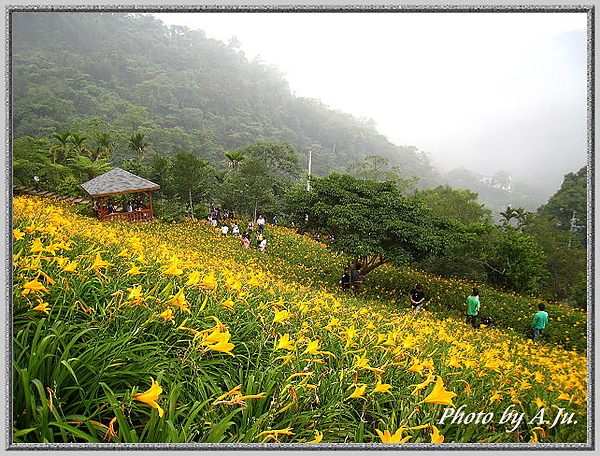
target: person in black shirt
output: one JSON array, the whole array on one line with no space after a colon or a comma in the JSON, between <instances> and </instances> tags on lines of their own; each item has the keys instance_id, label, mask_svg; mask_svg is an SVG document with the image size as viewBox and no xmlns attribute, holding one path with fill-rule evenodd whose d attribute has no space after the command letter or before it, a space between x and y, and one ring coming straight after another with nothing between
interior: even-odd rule
<instances>
[{"instance_id":1,"label":"person in black shirt","mask_svg":"<svg viewBox=\"0 0 600 456\"><path fill-rule=\"evenodd\" d=\"M350 270L349 268L345 268L341 281L340 280L342 290L345 292L351 288L351 281Z\"/></svg>"},{"instance_id":2,"label":"person in black shirt","mask_svg":"<svg viewBox=\"0 0 600 456\"><path fill-rule=\"evenodd\" d=\"M410 300L413 307L413 312L416 313L421 309L425 296L422 285L418 284L409 293Z\"/></svg>"}]
</instances>

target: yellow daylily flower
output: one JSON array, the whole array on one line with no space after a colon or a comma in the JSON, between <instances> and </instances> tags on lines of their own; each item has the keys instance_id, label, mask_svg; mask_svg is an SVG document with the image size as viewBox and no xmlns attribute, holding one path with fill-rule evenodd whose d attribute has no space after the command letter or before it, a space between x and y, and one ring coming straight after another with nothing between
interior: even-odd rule
<instances>
[{"instance_id":1,"label":"yellow daylily flower","mask_svg":"<svg viewBox=\"0 0 600 456\"><path fill-rule=\"evenodd\" d=\"M324 329L329 330L336 326L340 326L340 321L338 318L334 317L330 317L330 319L327 325L326 325Z\"/></svg>"},{"instance_id":2,"label":"yellow daylily flower","mask_svg":"<svg viewBox=\"0 0 600 456\"><path fill-rule=\"evenodd\" d=\"M320 347L320 343L318 339L314 341L309 341L309 342L306 349L305 350L302 354L318 354L318 351Z\"/></svg>"},{"instance_id":3,"label":"yellow daylily flower","mask_svg":"<svg viewBox=\"0 0 600 456\"><path fill-rule=\"evenodd\" d=\"M440 404L444 405L448 405L454 407L452 400L453 397L458 396L455 393L445 390L441 376L437 376L436 384L430 394L425 398L423 402Z\"/></svg>"},{"instance_id":4,"label":"yellow daylily flower","mask_svg":"<svg viewBox=\"0 0 600 456\"><path fill-rule=\"evenodd\" d=\"M230 309L232 309L233 308L235 303L231 299L227 299L227 300L220 303L220 305L221 305Z\"/></svg>"},{"instance_id":5,"label":"yellow daylily flower","mask_svg":"<svg viewBox=\"0 0 600 456\"><path fill-rule=\"evenodd\" d=\"M278 350L284 349L287 350L294 350L295 348L291 340L290 342L290 337L289 333L287 333L282 336L280 336L278 343L275 349Z\"/></svg>"},{"instance_id":6,"label":"yellow daylily flower","mask_svg":"<svg viewBox=\"0 0 600 456\"><path fill-rule=\"evenodd\" d=\"M484 368L488 369L493 370L500 373L500 369L498 368L501 366L501 362L499 361L493 361L489 360L484 366Z\"/></svg>"},{"instance_id":7,"label":"yellow daylily flower","mask_svg":"<svg viewBox=\"0 0 600 456\"><path fill-rule=\"evenodd\" d=\"M144 393L140 393L133 395L133 399L145 403L158 410L159 416L162 418L164 414L164 410L158 405L156 401L158 397L163 391L162 387L160 386L158 382L155 382L153 378L151 378L152 384L150 388L146 391Z\"/></svg>"},{"instance_id":8,"label":"yellow daylily flower","mask_svg":"<svg viewBox=\"0 0 600 456\"><path fill-rule=\"evenodd\" d=\"M210 345L207 347L214 351L222 352L228 354L232 356L235 356L231 351L235 346L227 340L223 340L213 345Z\"/></svg>"},{"instance_id":9,"label":"yellow daylily flower","mask_svg":"<svg viewBox=\"0 0 600 456\"><path fill-rule=\"evenodd\" d=\"M185 285L196 285L200 280L200 272L198 271L192 271L188 276L188 280Z\"/></svg>"},{"instance_id":10,"label":"yellow daylily flower","mask_svg":"<svg viewBox=\"0 0 600 456\"><path fill-rule=\"evenodd\" d=\"M178 261L176 257L173 257L168 267L164 268L162 272L167 275L174 275L178 276L182 274L184 269L178 268Z\"/></svg>"},{"instance_id":11,"label":"yellow daylily flower","mask_svg":"<svg viewBox=\"0 0 600 456\"><path fill-rule=\"evenodd\" d=\"M173 321L174 323L173 310L171 307L167 307L167 309L158 316L162 318L165 320L165 324L168 321Z\"/></svg>"},{"instance_id":12,"label":"yellow daylily flower","mask_svg":"<svg viewBox=\"0 0 600 456\"><path fill-rule=\"evenodd\" d=\"M375 387L373 391L373 393L382 392L390 392L390 390L392 387L392 385L388 384L384 384L379 380L378 380Z\"/></svg>"},{"instance_id":13,"label":"yellow daylily flower","mask_svg":"<svg viewBox=\"0 0 600 456\"><path fill-rule=\"evenodd\" d=\"M497 392L495 394L491 396L490 401L491 402L497 402L501 400L502 399L502 395Z\"/></svg>"},{"instance_id":14,"label":"yellow daylily flower","mask_svg":"<svg viewBox=\"0 0 600 456\"><path fill-rule=\"evenodd\" d=\"M54 261L57 263L59 267L63 268L69 261L69 259L64 257L54 257Z\"/></svg>"},{"instance_id":15,"label":"yellow daylily flower","mask_svg":"<svg viewBox=\"0 0 600 456\"><path fill-rule=\"evenodd\" d=\"M460 362L457 359L455 355L452 355L446 364L450 367L460 368L461 366Z\"/></svg>"},{"instance_id":16,"label":"yellow daylily flower","mask_svg":"<svg viewBox=\"0 0 600 456\"><path fill-rule=\"evenodd\" d=\"M35 238L37 239L34 239L31 245L30 252L33 253L44 252L45 250L40 238Z\"/></svg>"},{"instance_id":17,"label":"yellow daylily flower","mask_svg":"<svg viewBox=\"0 0 600 456\"><path fill-rule=\"evenodd\" d=\"M418 341L417 340L413 335L409 334L403 341L402 343L402 347L405 348L412 348L416 345Z\"/></svg>"},{"instance_id":18,"label":"yellow daylily flower","mask_svg":"<svg viewBox=\"0 0 600 456\"><path fill-rule=\"evenodd\" d=\"M216 289L218 283L215 277L214 272L215 271L211 271L209 275L203 277L202 281L198 284L199 287L207 289Z\"/></svg>"},{"instance_id":19,"label":"yellow daylily flower","mask_svg":"<svg viewBox=\"0 0 600 456\"><path fill-rule=\"evenodd\" d=\"M75 272L77 267L78 263L77 261L70 261L67 265L63 267L63 271L68 272Z\"/></svg>"},{"instance_id":20,"label":"yellow daylily flower","mask_svg":"<svg viewBox=\"0 0 600 456\"><path fill-rule=\"evenodd\" d=\"M286 310L284 309L280 311L275 309L274 313L274 317L273 322L276 323L281 323L288 318L289 318L293 315Z\"/></svg>"},{"instance_id":21,"label":"yellow daylily flower","mask_svg":"<svg viewBox=\"0 0 600 456\"><path fill-rule=\"evenodd\" d=\"M258 276L253 276L250 281L247 282L247 285L254 286L259 286L263 283L259 280Z\"/></svg>"},{"instance_id":22,"label":"yellow daylily flower","mask_svg":"<svg viewBox=\"0 0 600 456\"><path fill-rule=\"evenodd\" d=\"M422 367L425 368L429 369L433 371L434 369L434 367L432 359L428 358L430 359L425 360L422 362L421 363Z\"/></svg>"},{"instance_id":23,"label":"yellow daylily flower","mask_svg":"<svg viewBox=\"0 0 600 456\"><path fill-rule=\"evenodd\" d=\"M416 372L420 374L423 371L424 367L419 361L417 358L411 355L409 355L411 358L413 362L412 366L408 369L406 370Z\"/></svg>"},{"instance_id":24,"label":"yellow daylily flower","mask_svg":"<svg viewBox=\"0 0 600 456\"><path fill-rule=\"evenodd\" d=\"M368 366L369 359L364 356L364 354L359 357L360 356L355 356L355 365L357 369L366 368L364 367Z\"/></svg>"},{"instance_id":25,"label":"yellow daylily flower","mask_svg":"<svg viewBox=\"0 0 600 456\"><path fill-rule=\"evenodd\" d=\"M435 381L435 376L431 373L427 376L426 380L419 384L415 385L409 385L411 386L415 386L415 390L413 391L412 395L416 395L418 391L425 389L429 384Z\"/></svg>"},{"instance_id":26,"label":"yellow daylily flower","mask_svg":"<svg viewBox=\"0 0 600 456\"><path fill-rule=\"evenodd\" d=\"M444 436L440 434L438 429L435 425L431 425L432 432L431 437L431 443L443 443L444 441Z\"/></svg>"},{"instance_id":27,"label":"yellow daylily flower","mask_svg":"<svg viewBox=\"0 0 600 456\"><path fill-rule=\"evenodd\" d=\"M412 436L408 436L402 439L402 435L405 429L406 428L400 428L392 435L389 430L381 431L379 429L375 429L381 439L382 443L404 443L408 441Z\"/></svg>"},{"instance_id":28,"label":"yellow daylily flower","mask_svg":"<svg viewBox=\"0 0 600 456\"><path fill-rule=\"evenodd\" d=\"M228 341L232 335L228 332L221 332L219 327L216 327L213 331L200 342L200 345L203 345L214 351L224 352L232 356L234 356L230 351L236 346Z\"/></svg>"},{"instance_id":29,"label":"yellow daylily flower","mask_svg":"<svg viewBox=\"0 0 600 456\"><path fill-rule=\"evenodd\" d=\"M40 304L32 309L32 310L44 312L44 313L49 314L49 308L48 303L41 301L40 300Z\"/></svg>"},{"instance_id":30,"label":"yellow daylily flower","mask_svg":"<svg viewBox=\"0 0 600 456\"><path fill-rule=\"evenodd\" d=\"M140 301L143 295L142 292L142 287L141 285L137 285L132 288L128 288L127 290L131 292L130 293L127 299L129 301Z\"/></svg>"},{"instance_id":31,"label":"yellow daylily flower","mask_svg":"<svg viewBox=\"0 0 600 456\"><path fill-rule=\"evenodd\" d=\"M23 287L24 288L24 292L26 295L25 290L28 294L29 291L37 291L46 293L50 291L50 290L46 288L43 284L36 279L33 280L25 283Z\"/></svg>"},{"instance_id":32,"label":"yellow daylily flower","mask_svg":"<svg viewBox=\"0 0 600 456\"><path fill-rule=\"evenodd\" d=\"M187 306L188 302L186 299L183 289L181 288L175 295L171 296L169 301L167 303L174 306L178 307L183 311L187 311L185 312L191 313L191 312Z\"/></svg>"},{"instance_id":33,"label":"yellow daylily flower","mask_svg":"<svg viewBox=\"0 0 600 456\"><path fill-rule=\"evenodd\" d=\"M346 399L355 398L363 398L366 388L367 385L362 385L364 386L356 386L355 391Z\"/></svg>"},{"instance_id":34,"label":"yellow daylily flower","mask_svg":"<svg viewBox=\"0 0 600 456\"><path fill-rule=\"evenodd\" d=\"M313 440L306 442L309 443L317 443L321 442L323 437L323 433L315 429L315 437Z\"/></svg>"},{"instance_id":35,"label":"yellow daylily flower","mask_svg":"<svg viewBox=\"0 0 600 456\"><path fill-rule=\"evenodd\" d=\"M143 254L139 254L136 258L132 259L135 261L143 264L147 264L148 262Z\"/></svg>"},{"instance_id":36,"label":"yellow daylily flower","mask_svg":"<svg viewBox=\"0 0 600 456\"><path fill-rule=\"evenodd\" d=\"M102 259L100 253L97 253L93 263L91 267L91 269L96 270L110 266L113 266L113 264L109 262Z\"/></svg>"},{"instance_id":37,"label":"yellow daylily flower","mask_svg":"<svg viewBox=\"0 0 600 456\"><path fill-rule=\"evenodd\" d=\"M296 435L292 432L291 431L292 429L293 428L289 427L284 429L275 430L263 431L255 437L259 437L265 435Z\"/></svg>"},{"instance_id":38,"label":"yellow daylily flower","mask_svg":"<svg viewBox=\"0 0 600 456\"><path fill-rule=\"evenodd\" d=\"M130 275L136 275L145 274L145 272L141 270L140 269L138 266L134 266L128 270L125 274Z\"/></svg>"}]
</instances>

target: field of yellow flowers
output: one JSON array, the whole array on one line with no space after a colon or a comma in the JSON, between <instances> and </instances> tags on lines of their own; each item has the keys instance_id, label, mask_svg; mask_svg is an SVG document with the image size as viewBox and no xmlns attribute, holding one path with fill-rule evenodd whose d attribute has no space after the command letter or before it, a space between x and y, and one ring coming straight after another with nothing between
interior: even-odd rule
<instances>
[{"instance_id":1,"label":"field of yellow flowers","mask_svg":"<svg viewBox=\"0 0 600 456\"><path fill-rule=\"evenodd\" d=\"M567 349L552 343L533 343L521 334L517 322L512 329L498 327L474 330L465 324L451 298L461 286L411 270L407 277L390 268L376 272L362 295L343 295L332 284L345 260L314 240L300 237L284 228L268 227L268 252L240 248L237 238L223 236L205 222L124 224L108 224L75 214L73 207L32 197L16 197L13 204L13 441L17 443L314 443L402 443L409 444L460 443L519 443L587 443L587 362L584 350ZM404 289L416 280L423 281L431 292L429 309L414 317L400 302ZM565 310L565 319L574 318L585 328L585 313ZM511 308L512 302L503 293L488 291Z\"/></svg>"}]
</instances>

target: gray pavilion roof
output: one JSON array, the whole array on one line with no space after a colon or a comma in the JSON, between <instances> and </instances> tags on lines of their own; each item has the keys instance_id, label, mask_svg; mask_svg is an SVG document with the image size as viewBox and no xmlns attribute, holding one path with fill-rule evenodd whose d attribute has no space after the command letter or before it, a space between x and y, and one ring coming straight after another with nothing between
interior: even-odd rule
<instances>
[{"instance_id":1,"label":"gray pavilion roof","mask_svg":"<svg viewBox=\"0 0 600 456\"><path fill-rule=\"evenodd\" d=\"M80 185L92 196L104 196L114 194L128 193L137 192L160 189L160 186L146 179L142 178L122 169L117 167Z\"/></svg>"}]
</instances>

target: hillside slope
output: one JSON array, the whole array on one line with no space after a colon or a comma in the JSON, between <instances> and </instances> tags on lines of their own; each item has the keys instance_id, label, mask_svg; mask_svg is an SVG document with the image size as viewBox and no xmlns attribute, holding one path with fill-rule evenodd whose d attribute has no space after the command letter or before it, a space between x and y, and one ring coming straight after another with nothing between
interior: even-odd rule
<instances>
[{"instance_id":1,"label":"hillside slope","mask_svg":"<svg viewBox=\"0 0 600 456\"><path fill-rule=\"evenodd\" d=\"M73 207L23 196L14 201L14 403L14 438L16 442L286 442L333 442L343 444L359 442L516 442L527 448L538 443L586 442L587 369L584 355L548 344L533 344L522 337L496 328L475 331L460 320L425 312L417 317L385 304L376 295L354 296L335 292L310 263L320 254L332 268L339 259L328 257L320 244L269 226L269 252L242 249L235 238L224 237L203 221L183 224L104 224L75 214ZM452 408L464 405L470 411L490 418L467 426L447 418ZM516 405L527 419L503 424L502 414ZM560 407L569 419L560 420L556 407Z\"/></svg>"}]
</instances>

